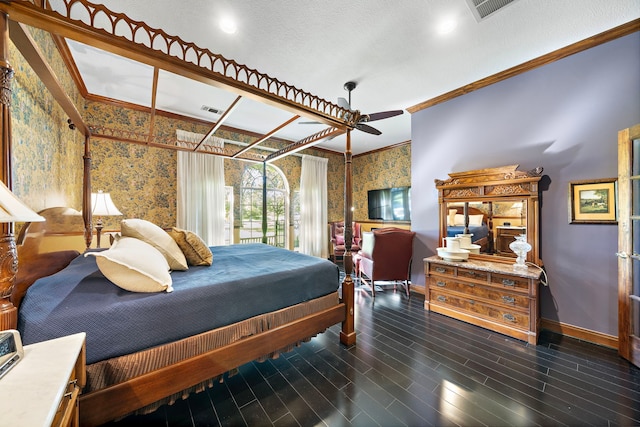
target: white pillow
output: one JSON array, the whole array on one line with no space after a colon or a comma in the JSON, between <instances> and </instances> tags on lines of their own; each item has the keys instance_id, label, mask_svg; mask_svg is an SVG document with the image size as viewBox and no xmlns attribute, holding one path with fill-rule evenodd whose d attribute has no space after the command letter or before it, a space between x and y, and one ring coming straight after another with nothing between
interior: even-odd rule
<instances>
[{"instance_id":1,"label":"white pillow","mask_svg":"<svg viewBox=\"0 0 640 427\"><path fill-rule=\"evenodd\" d=\"M480 214L476 215L469 215L469 225L472 226L481 226L482 224L484 215Z\"/></svg>"},{"instance_id":2,"label":"white pillow","mask_svg":"<svg viewBox=\"0 0 640 427\"><path fill-rule=\"evenodd\" d=\"M171 270L188 270L188 265L185 256L174 239L160 227L148 221L140 219L126 219L121 221L121 235L124 237L133 237L141 240L151 245L160 251L164 256L169 264Z\"/></svg>"},{"instance_id":3,"label":"white pillow","mask_svg":"<svg viewBox=\"0 0 640 427\"><path fill-rule=\"evenodd\" d=\"M469 217L469 226L481 226L482 224L483 219L484 215L483 214L479 214L477 215L468 215ZM463 226L465 225L465 221L464 216L463 214L456 214L455 216L454 225L459 226Z\"/></svg>"},{"instance_id":4,"label":"white pillow","mask_svg":"<svg viewBox=\"0 0 640 427\"><path fill-rule=\"evenodd\" d=\"M173 292L172 279L169 272L169 266L162 253L149 244L141 240L130 237L118 237L114 242L110 249L99 252L86 252L85 256L94 256L100 270L106 278L121 288L133 292Z\"/></svg>"},{"instance_id":5,"label":"white pillow","mask_svg":"<svg viewBox=\"0 0 640 427\"><path fill-rule=\"evenodd\" d=\"M450 226L454 226L455 224L455 216L457 212L457 209L450 209L448 210L447 225Z\"/></svg>"}]
</instances>

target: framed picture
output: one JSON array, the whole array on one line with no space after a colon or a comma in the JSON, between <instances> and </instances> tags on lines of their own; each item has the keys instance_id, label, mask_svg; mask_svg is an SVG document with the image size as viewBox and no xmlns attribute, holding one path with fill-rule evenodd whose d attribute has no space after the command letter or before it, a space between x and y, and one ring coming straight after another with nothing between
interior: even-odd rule
<instances>
[{"instance_id":1,"label":"framed picture","mask_svg":"<svg viewBox=\"0 0 640 427\"><path fill-rule=\"evenodd\" d=\"M570 223L575 224L617 224L617 178L608 178L604 179L575 181L570 182L569 187L569 201Z\"/></svg>"}]
</instances>

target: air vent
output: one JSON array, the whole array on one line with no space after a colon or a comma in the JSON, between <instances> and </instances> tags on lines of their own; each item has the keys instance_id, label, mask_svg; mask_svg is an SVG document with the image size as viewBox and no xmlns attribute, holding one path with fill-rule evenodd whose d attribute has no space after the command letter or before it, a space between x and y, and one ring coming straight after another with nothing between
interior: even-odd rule
<instances>
[{"instance_id":1,"label":"air vent","mask_svg":"<svg viewBox=\"0 0 640 427\"><path fill-rule=\"evenodd\" d=\"M477 21L479 22L490 16L499 10L507 6L512 3L514 3L518 0L466 0L469 7Z\"/></svg>"},{"instance_id":2,"label":"air vent","mask_svg":"<svg viewBox=\"0 0 640 427\"><path fill-rule=\"evenodd\" d=\"M224 111L213 107L205 106L207 105L202 105L201 110L209 112L213 114L220 115L221 115L225 112Z\"/></svg>"}]
</instances>

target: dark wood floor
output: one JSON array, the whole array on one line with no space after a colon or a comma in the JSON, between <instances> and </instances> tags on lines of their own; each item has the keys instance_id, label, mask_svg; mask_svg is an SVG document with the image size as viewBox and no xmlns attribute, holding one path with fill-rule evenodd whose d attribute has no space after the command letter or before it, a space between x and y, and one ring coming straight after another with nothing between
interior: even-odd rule
<instances>
[{"instance_id":1,"label":"dark wood floor","mask_svg":"<svg viewBox=\"0 0 640 427\"><path fill-rule=\"evenodd\" d=\"M430 425L491 426L586 426L625 426L640 425L640 370L619 357L616 351L547 332L542 333L538 345L534 346L438 314L425 312L420 295L405 296L402 292L387 291L377 294L375 300L357 290L356 305L357 344L348 349L339 344L339 325L276 360L242 366L239 373L213 388L143 417L130 417L112 425L195 426L316 426L426 426Z\"/></svg>"}]
</instances>

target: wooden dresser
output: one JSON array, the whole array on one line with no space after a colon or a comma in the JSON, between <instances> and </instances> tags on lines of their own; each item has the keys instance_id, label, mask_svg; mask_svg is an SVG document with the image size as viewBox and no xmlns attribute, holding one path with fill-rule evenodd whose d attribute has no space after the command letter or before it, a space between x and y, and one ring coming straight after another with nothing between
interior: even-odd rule
<instances>
[{"instance_id":1,"label":"wooden dresser","mask_svg":"<svg viewBox=\"0 0 640 427\"><path fill-rule=\"evenodd\" d=\"M497 262L474 259L461 262L446 261L437 256L424 259L426 282L425 309L439 313L501 333L533 344L537 343L540 321L538 295L541 271L537 268L515 269L512 263Z\"/></svg>"}]
</instances>

